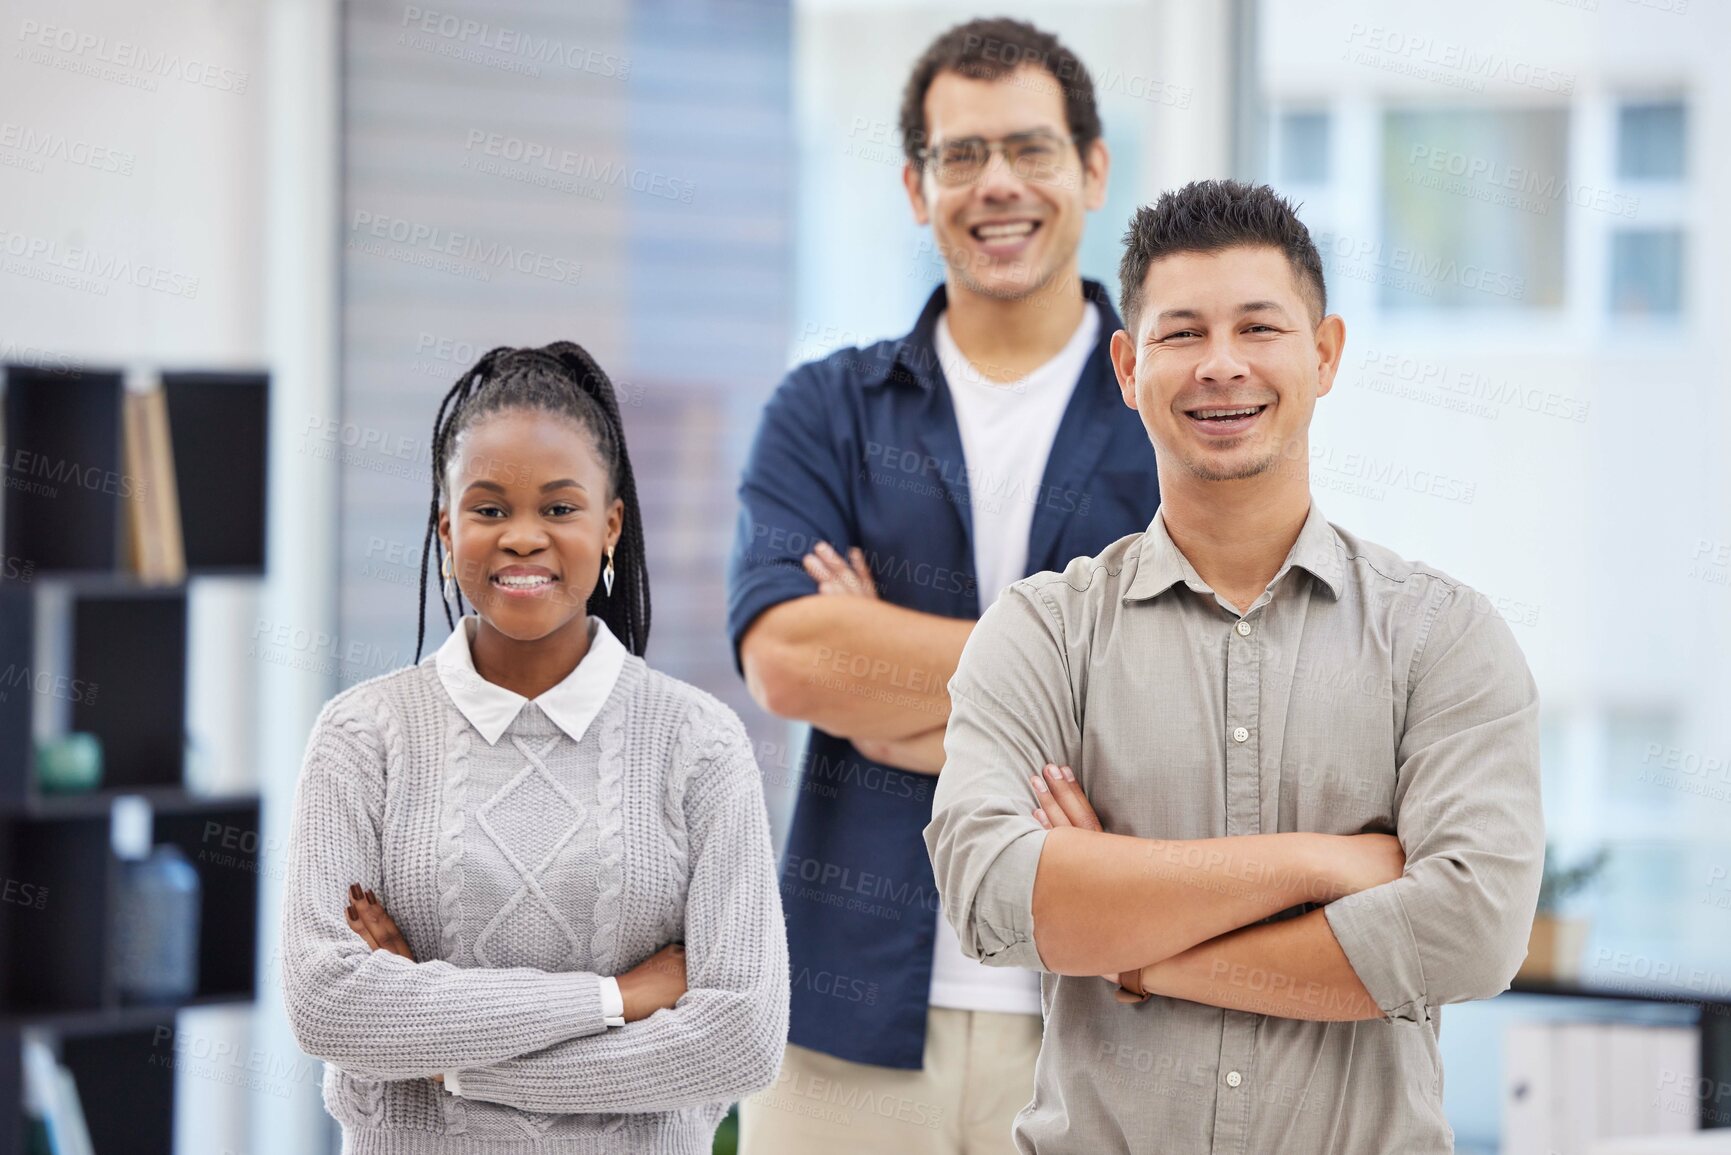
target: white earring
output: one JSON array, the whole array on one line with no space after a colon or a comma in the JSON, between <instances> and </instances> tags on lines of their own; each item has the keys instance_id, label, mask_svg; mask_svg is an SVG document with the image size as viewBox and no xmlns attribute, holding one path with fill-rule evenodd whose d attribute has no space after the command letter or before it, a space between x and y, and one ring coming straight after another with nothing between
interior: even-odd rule
<instances>
[{"instance_id":1,"label":"white earring","mask_svg":"<svg viewBox=\"0 0 1731 1155\"><path fill-rule=\"evenodd\" d=\"M443 583L443 597L447 604L456 605L457 599L457 590L451 564L450 557L447 553L444 558L442 567Z\"/></svg>"},{"instance_id":2,"label":"white earring","mask_svg":"<svg viewBox=\"0 0 1731 1155\"><path fill-rule=\"evenodd\" d=\"M607 552L607 565L602 575L606 595L610 597L613 586L615 573L613 559L614 549L610 546Z\"/></svg>"}]
</instances>

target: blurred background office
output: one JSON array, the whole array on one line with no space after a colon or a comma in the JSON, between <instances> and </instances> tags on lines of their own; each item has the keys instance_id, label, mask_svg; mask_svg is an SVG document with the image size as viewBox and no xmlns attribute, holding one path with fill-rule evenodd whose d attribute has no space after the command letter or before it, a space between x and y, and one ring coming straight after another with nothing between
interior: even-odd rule
<instances>
[{"instance_id":1,"label":"blurred background office","mask_svg":"<svg viewBox=\"0 0 1731 1155\"><path fill-rule=\"evenodd\" d=\"M320 1067L296 1048L280 1005L275 938L289 804L312 717L336 690L412 660L433 411L457 373L492 345L579 340L618 380L641 489L657 608L651 661L732 703L752 729L778 833L796 797L800 731L759 711L732 670L721 589L739 467L764 400L790 364L906 330L943 267L901 192L896 106L909 64L936 32L972 15L1017 14L1057 33L1092 67L1113 162L1109 199L1085 232L1082 271L1115 287L1119 237L1133 206L1191 178L1263 179L1301 203L1349 335L1344 368L1312 427L1312 489L1329 518L1475 585L1511 624L1541 687L1550 885L1518 992L1445 1013L1446 1105L1462 1152L1667 1150L1610 1137L1731 1125L1731 728L1731 227L1711 197L1731 184L1731 9L1715 0L1482 0L1393 8L1366 0L1079 0L991 5L867 0L672 0L406 4L395 0L0 0L0 364L7 365L0 615L0 1153L25 1149L25 1115L70 1071L97 1152L300 1154L337 1149L319 1100ZM153 995L109 957L141 935L192 935L191 959ZM194 923L128 926L127 909L173 910L177 900L203 916Z\"/></svg>"}]
</instances>

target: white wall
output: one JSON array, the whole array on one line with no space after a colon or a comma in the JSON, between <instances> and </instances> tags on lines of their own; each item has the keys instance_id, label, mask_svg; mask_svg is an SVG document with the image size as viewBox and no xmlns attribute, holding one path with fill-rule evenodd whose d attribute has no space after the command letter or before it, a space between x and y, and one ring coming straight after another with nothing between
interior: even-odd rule
<instances>
[{"instance_id":1,"label":"white wall","mask_svg":"<svg viewBox=\"0 0 1731 1155\"><path fill-rule=\"evenodd\" d=\"M144 361L257 366L262 354L264 96L260 6L187 0L142 5L110 0L7 0L0 26L5 65L0 71L0 251L0 353L16 342L98 363ZM81 249L94 265L156 269L172 277L153 288L94 274L83 287L48 284L29 275L53 272Z\"/></svg>"},{"instance_id":2,"label":"white wall","mask_svg":"<svg viewBox=\"0 0 1731 1155\"><path fill-rule=\"evenodd\" d=\"M334 131L318 132L321 110L335 123L334 1L106 0L4 0L0 13L0 360L75 367L266 368L274 373L270 548L273 571L267 581L201 582L190 597L189 727L204 748L212 788L263 791L267 829L284 815L312 712L330 690L322 681L262 666L246 656L246 639L263 606L293 604L285 615L310 624L329 619L331 491L318 485L316 464L285 450L283 415L305 409L330 382L331 205L336 157ZM261 951L260 1008L187 1012L178 1020L179 1041L233 1060L184 1065L177 1079L177 1147L184 1154L309 1152L325 1141L316 1076L295 1065L267 949ZM267 850L262 915L266 940L273 940L279 857ZM270 1077L249 1087L231 1078L255 1058ZM260 697L271 706L260 729Z\"/></svg>"},{"instance_id":3,"label":"white wall","mask_svg":"<svg viewBox=\"0 0 1731 1155\"><path fill-rule=\"evenodd\" d=\"M1327 509L1396 547L1424 556L1487 591L1539 606L1538 624L1519 633L1547 699L1559 707L1602 702L1691 702L1693 741L1731 745L1722 704L1731 634L1731 588L1710 586L1688 572L1698 538L1723 541L1731 531L1731 471L1722 448L1731 428L1731 363L1719 339L1731 291L1724 267L1731 231L1712 199L1731 177L1731 158L1718 143L1731 136L1731 80L1719 57L1731 31L1731 8L1710 4L1616 0L1526 5L1516 18L1497 0L1472 0L1440 14L1397 14L1365 0L1310 4L1273 0L1265 5L1262 78L1267 102L1334 109L1334 156L1345 166L1377 156L1375 109L1404 106L1529 106L1573 109L1570 177L1592 188L1613 181L1608 149L1614 101L1629 94L1685 95L1689 120L1687 314L1681 326L1645 325L1608 316L1602 288L1605 214L1571 210L1563 309L1510 315L1378 315L1370 282L1340 277L1330 284L1331 301L1348 320L1349 345L1338 393L1319 404L1315 439L1326 444L1356 444L1478 484L1471 504L1392 495L1382 503L1329 495ZM1585 422L1563 421L1509 411L1490 421L1363 392L1368 348L1557 392L1590 406ZM1569 78L1572 94L1492 79L1473 93L1404 71L1407 65L1445 59L1456 44L1488 58ZM1378 204L1358 198L1376 175L1339 172L1333 225L1341 235L1379 236ZM1659 208L1650 196L1629 224L1642 224ZM1443 66L1436 73L1459 81L1479 74ZM1345 56L1374 44L1400 51L1370 49L1369 63ZM1399 38L1429 46L1406 52Z\"/></svg>"}]
</instances>

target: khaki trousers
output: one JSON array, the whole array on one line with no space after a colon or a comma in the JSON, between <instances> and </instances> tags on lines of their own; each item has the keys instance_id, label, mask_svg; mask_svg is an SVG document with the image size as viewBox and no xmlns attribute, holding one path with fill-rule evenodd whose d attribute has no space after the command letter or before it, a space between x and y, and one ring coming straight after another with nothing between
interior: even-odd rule
<instances>
[{"instance_id":1,"label":"khaki trousers","mask_svg":"<svg viewBox=\"0 0 1731 1155\"><path fill-rule=\"evenodd\" d=\"M854 1063L789 1043L776 1083L740 1103L740 1155L1007 1155L1016 1151L1010 1135L1013 1118L1032 1100L1035 1064L1043 1030L1038 1015L931 1007L922 1070L907 1070Z\"/></svg>"}]
</instances>

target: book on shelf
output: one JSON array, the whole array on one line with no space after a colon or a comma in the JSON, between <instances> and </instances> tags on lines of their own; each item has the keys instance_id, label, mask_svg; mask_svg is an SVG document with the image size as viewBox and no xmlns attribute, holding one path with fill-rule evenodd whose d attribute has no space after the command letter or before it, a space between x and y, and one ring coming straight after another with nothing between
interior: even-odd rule
<instances>
[{"instance_id":1,"label":"book on shelf","mask_svg":"<svg viewBox=\"0 0 1731 1155\"><path fill-rule=\"evenodd\" d=\"M23 1087L25 1112L42 1121L45 1126L48 1144L53 1155L94 1155L92 1143L76 1084L70 1071L57 1061L45 1040L34 1033L27 1033L23 1040Z\"/></svg>"},{"instance_id":2,"label":"book on shelf","mask_svg":"<svg viewBox=\"0 0 1731 1155\"><path fill-rule=\"evenodd\" d=\"M145 389L126 389L123 405L123 471L130 484L122 487L127 567L142 581L155 584L174 584L186 579L186 561L165 393L158 383Z\"/></svg>"}]
</instances>

